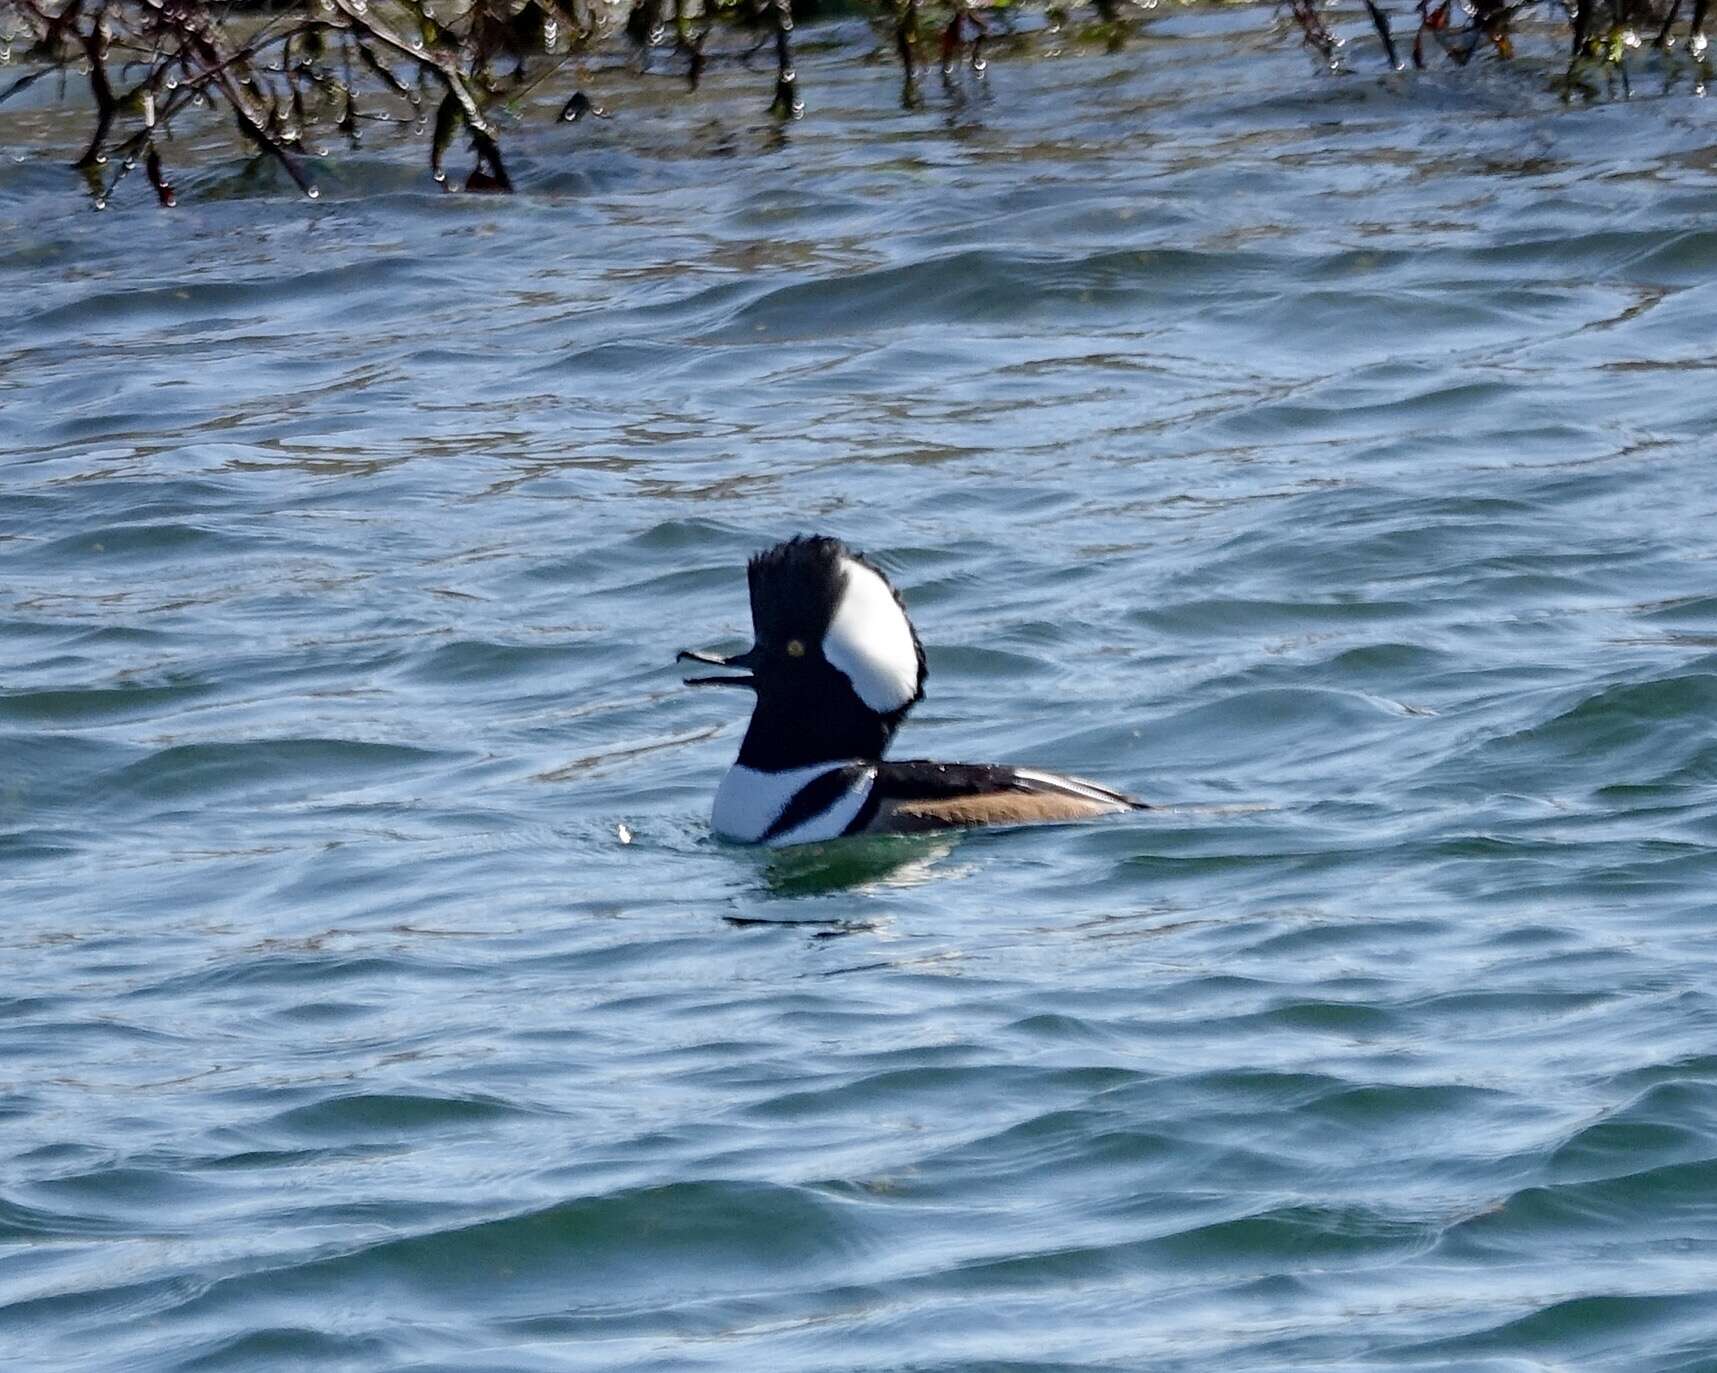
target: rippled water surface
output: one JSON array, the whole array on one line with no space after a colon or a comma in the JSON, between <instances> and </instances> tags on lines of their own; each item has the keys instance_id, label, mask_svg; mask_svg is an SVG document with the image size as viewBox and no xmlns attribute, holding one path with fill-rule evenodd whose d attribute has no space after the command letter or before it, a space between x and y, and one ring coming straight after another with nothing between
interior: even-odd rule
<instances>
[{"instance_id":1,"label":"rippled water surface","mask_svg":"<svg viewBox=\"0 0 1717 1373\"><path fill-rule=\"evenodd\" d=\"M220 139L181 169L182 209L163 215L135 185L102 217L83 208L61 153L82 131L46 106L7 114L0 182L0 1048L0 1343L13 1370L1717 1369L1717 650L1711 281L1717 274L1717 194L1706 105L1689 92L1564 108L1530 67L1330 79L1249 12L1165 18L1125 51L997 61L984 94L904 113L863 32L835 29L800 63L809 115L783 134L763 114L769 79L724 68L701 98L609 79L614 122L520 132L512 200L434 194L418 143L327 166L314 205L247 177ZM1137 790L1163 809L1116 823L763 856L710 841L706 808L740 732L736 698L679 687L674 650L743 644L745 555L809 528L844 535L895 574L930 649L930 695L899 741L907 755L1037 763Z\"/></svg>"}]
</instances>

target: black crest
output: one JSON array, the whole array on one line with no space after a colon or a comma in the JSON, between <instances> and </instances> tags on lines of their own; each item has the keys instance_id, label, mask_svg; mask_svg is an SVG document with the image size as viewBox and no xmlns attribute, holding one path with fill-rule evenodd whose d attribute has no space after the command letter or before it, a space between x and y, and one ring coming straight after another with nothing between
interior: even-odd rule
<instances>
[{"instance_id":1,"label":"black crest","mask_svg":"<svg viewBox=\"0 0 1717 1373\"><path fill-rule=\"evenodd\" d=\"M882 570L830 536L799 536L770 548L749 560L748 579L756 643L749 657L759 701L739 754L742 764L772 770L836 759L879 759L911 707L922 697L927 670L923 650L898 595ZM824 640L848 590L848 560L878 576L905 620L917 664L914 694L896 709L875 711L859 697L851 680L824 655Z\"/></svg>"},{"instance_id":2,"label":"black crest","mask_svg":"<svg viewBox=\"0 0 1717 1373\"><path fill-rule=\"evenodd\" d=\"M795 639L819 643L835 615L844 584L843 558L854 557L838 539L820 536L797 536L753 556L748 563L748 581L754 634L758 645L779 646Z\"/></svg>"}]
</instances>

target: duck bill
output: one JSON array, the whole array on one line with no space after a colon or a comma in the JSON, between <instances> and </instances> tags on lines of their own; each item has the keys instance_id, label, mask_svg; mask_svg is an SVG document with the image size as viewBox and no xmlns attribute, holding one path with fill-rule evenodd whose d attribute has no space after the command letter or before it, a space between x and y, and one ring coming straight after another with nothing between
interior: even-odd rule
<instances>
[{"instance_id":1,"label":"duck bill","mask_svg":"<svg viewBox=\"0 0 1717 1373\"><path fill-rule=\"evenodd\" d=\"M754 648L742 654L724 657L693 650L681 650L676 656L676 662L689 661L723 668L744 670L752 667L756 650ZM695 686L729 686L755 689L755 678L750 675L734 676L703 676L684 678L684 684Z\"/></svg>"}]
</instances>

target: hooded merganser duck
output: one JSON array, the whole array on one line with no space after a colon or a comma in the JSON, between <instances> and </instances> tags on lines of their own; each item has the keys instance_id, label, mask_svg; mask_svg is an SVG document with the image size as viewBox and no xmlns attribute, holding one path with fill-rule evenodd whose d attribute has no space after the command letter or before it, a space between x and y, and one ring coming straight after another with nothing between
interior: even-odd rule
<instances>
[{"instance_id":1,"label":"hooded merganser duck","mask_svg":"<svg viewBox=\"0 0 1717 1373\"><path fill-rule=\"evenodd\" d=\"M924 696L925 653L898 594L878 567L833 538L799 536L752 557L748 577L755 643L748 651L726 658L684 649L677 658L743 671L745 675L688 677L687 685L739 686L754 690L758 699L737 757L717 790L711 825L720 838L783 847L859 834L908 834L975 826L1069 821L1148 807L1133 798L1084 780L1005 765L883 760L883 755L909 710Z\"/></svg>"}]
</instances>

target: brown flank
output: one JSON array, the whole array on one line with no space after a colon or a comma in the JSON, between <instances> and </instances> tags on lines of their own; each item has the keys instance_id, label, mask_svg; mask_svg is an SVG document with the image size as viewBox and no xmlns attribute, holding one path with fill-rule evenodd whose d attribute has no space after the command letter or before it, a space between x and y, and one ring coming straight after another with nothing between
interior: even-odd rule
<instances>
[{"instance_id":1,"label":"brown flank","mask_svg":"<svg viewBox=\"0 0 1717 1373\"><path fill-rule=\"evenodd\" d=\"M872 832L915 833L958 827L1042 823L1080 819L1127 809L1122 804L1066 795L1016 792L998 792L957 798L884 802L868 829Z\"/></svg>"}]
</instances>

